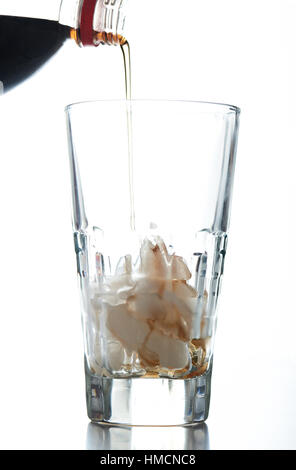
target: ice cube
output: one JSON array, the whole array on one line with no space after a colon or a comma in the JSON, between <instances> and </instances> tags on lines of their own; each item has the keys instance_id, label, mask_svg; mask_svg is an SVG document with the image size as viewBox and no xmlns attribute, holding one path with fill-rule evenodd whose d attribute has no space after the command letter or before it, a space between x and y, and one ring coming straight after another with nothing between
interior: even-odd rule
<instances>
[{"instance_id":1,"label":"ice cube","mask_svg":"<svg viewBox=\"0 0 296 470\"><path fill-rule=\"evenodd\" d=\"M106 323L107 327L117 340L118 339L129 352L138 350L144 342L150 331L149 326L145 323L130 315L126 304L122 304L117 306L112 306L106 305L107 322Z\"/></svg>"},{"instance_id":2,"label":"ice cube","mask_svg":"<svg viewBox=\"0 0 296 470\"><path fill-rule=\"evenodd\" d=\"M144 346L140 351L140 357L144 366L159 366L160 368L173 369L183 369L188 367L189 359L189 353L186 344L183 342L164 335L157 331L153 331L149 336Z\"/></svg>"},{"instance_id":3,"label":"ice cube","mask_svg":"<svg viewBox=\"0 0 296 470\"><path fill-rule=\"evenodd\" d=\"M184 281L173 281L172 284L172 289L176 296L183 299L193 298L197 298L197 293L196 289L195 289Z\"/></svg>"},{"instance_id":4,"label":"ice cube","mask_svg":"<svg viewBox=\"0 0 296 470\"><path fill-rule=\"evenodd\" d=\"M151 278L155 278L166 279L168 276L168 268L169 256L166 248L163 242L159 241L154 245L150 240L146 238L143 242L141 247L140 254L141 263L140 264L140 272Z\"/></svg>"},{"instance_id":5,"label":"ice cube","mask_svg":"<svg viewBox=\"0 0 296 470\"><path fill-rule=\"evenodd\" d=\"M173 255L172 254L171 267L171 278L174 280L188 280L191 278L191 274L183 258L179 256Z\"/></svg>"},{"instance_id":6,"label":"ice cube","mask_svg":"<svg viewBox=\"0 0 296 470\"><path fill-rule=\"evenodd\" d=\"M106 341L106 346L105 353L107 369L112 373L115 371L119 371L122 367L124 362L125 355L124 353L124 349L121 343L117 341L112 340L108 339L110 340Z\"/></svg>"},{"instance_id":7,"label":"ice cube","mask_svg":"<svg viewBox=\"0 0 296 470\"><path fill-rule=\"evenodd\" d=\"M184 341L188 341L190 337L191 332L192 318L192 311L184 301L176 296L174 293L167 290L165 290L162 296L166 306L166 315L164 319L160 319L155 322L155 328L159 330L167 335L180 340Z\"/></svg>"},{"instance_id":8,"label":"ice cube","mask_svg":"<svg viewBox=\"0 0 296 470\"><path fill-rule=\"evenodd\" d=\"M146 294L144 293L142 294L137 294L130 296L127 300L127 304L129 311L134 317L144 321L151 320L161 319L165 318L166 314L166 305L162 298L157 294L150 293Z\"/></svg>"},{"instance_id":9,"label":"ice cube","mask_svg":"<svg viewBox=\"0 0 296 470\"><path fill-rule=\"evenodd\" d=\"M172 284L173 285L172 289L175 294L178 298L182 299L189 309L192 315L196 312L197 304L198 293L197 292L194 288L186 283L186 281L173 281Z\"/></svg>"}]
</instances>

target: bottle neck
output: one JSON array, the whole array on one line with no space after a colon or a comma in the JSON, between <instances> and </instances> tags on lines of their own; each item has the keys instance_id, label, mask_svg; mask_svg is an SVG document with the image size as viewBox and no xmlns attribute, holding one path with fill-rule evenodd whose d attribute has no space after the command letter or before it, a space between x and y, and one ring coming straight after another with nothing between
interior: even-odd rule
<instances>
[{"instance_id":1,"label":"bottle neck","mask_svg":"<svg viewBox=\"0 0 296 470\"><path fill-rule=\"evenodd\" d=\"M60 9L59 22L67 25L74 29L76 33L74 36L79 45L84 46L97 46L102 43L106 44L122 44L126 41L123 36L123 31L125 19L125 8L126 0L62 0Z\"/></svg>"}]
</instances>

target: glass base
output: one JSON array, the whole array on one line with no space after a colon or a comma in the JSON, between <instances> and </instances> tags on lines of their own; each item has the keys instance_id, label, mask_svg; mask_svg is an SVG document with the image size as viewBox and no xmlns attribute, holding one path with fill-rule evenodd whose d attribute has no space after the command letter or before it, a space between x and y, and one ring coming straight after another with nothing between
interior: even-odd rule
<instances>
[{"instance_id":1,"label":"glass base","mask_svg":"<svg viewBox=\"0 0 296 470\"><path fill-rule=\"evenodd\" d=\"M178 379L156 378L109 378L92 375L86 367L86 393L88 417L94 422L103 422L111 424L130 425L145 425L160 426L192 424L205 421L208 416L210 397L210 388L212 367L204 374L198 377L184 380Z\"/></svg>"}]
</instances>

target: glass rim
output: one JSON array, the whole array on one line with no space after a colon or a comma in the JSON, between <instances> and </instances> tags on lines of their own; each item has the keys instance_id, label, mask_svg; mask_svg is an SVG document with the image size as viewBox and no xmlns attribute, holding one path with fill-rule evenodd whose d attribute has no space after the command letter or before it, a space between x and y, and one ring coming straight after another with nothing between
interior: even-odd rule
<instances>
[{"instance_id":1,"label":"glass rim","mask_svg":"<svg viewBox=\"0 0 296 470\"><path fill-rule=\"evenodd\" d=\"M236 115L240 115L241 109L237 106L224 103L203 101L193 100L187 100L165 99L133 99L129 100L123 99L97 99L95 100L88 100L75 102L69 104L64 108L65 112L69 112L73 108L74 108L89 104L104 103L116 103L120 104L127 103L158 103L167 104L171 103L180 104L192 104L199 105L207 107L212 111L216 108L222 110L224 110L225 114L231 112L235 113Z\"/></svg>"}]
</instances>

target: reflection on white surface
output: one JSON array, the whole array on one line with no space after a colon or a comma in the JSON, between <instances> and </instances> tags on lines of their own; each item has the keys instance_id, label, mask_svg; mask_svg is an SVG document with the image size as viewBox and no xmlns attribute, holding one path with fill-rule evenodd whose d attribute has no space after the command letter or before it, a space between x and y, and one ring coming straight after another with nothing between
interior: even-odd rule
<instances>
[{"instance_id":1,"label":"reflection on white surface","mask_svg":"<svg viewBox=\"0 0 296 470\"><path fill-rule=\"evenodd\" d=\"M202 423L195 426L153 427L126 427L102 425L90 423L87 428L86 445L86 450L168 450L209 450L209 436L207 424Z\"/></svg>"}]
</instances>

